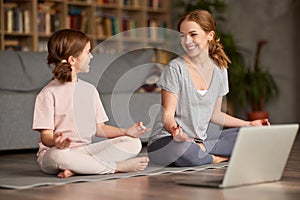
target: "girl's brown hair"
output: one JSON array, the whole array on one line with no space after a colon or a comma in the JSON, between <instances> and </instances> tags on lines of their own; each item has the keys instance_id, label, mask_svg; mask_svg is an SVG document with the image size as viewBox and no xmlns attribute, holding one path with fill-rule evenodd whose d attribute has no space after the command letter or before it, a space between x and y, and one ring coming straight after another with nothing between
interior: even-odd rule
<instances>
[{"instance_id":1,"label":"girl's brown hair","mask_svg":"<svg viewBox=\"0 0 300 200\"><path fill-rule=\"evenodd\" d=\"M54 32L49 39L47 46L48 50L47 62L49 66L54 65L55 67L52 72L53 72L54 78L58 79L61 83L68 82L72 82L72 70L71 66L68 62L68 58L71 56L78 57L81 53L86 45L90 40L86 34L77 30L65 29Z\"/></svg>"},{"instance_id":2,"label":"girl's brown hair","mask_svg":"<svg viewBox=\"0 0 300 200\"><path fill-rule=\"evenodd\" d=\"M184 15L180 20L177 27L177 30L180 31L180 27L183 21L193 21L197 23L207 34L211 31L212 31L216 32L216 23L214 18L208 11L204 10L194 10ZM228 57L225 53L222 45L219 38L214 37L210 42L209 40L209 54L212 58L218 65L221 68L228 68L228 63L232 63Z\"/></svg>"}]
</instances>

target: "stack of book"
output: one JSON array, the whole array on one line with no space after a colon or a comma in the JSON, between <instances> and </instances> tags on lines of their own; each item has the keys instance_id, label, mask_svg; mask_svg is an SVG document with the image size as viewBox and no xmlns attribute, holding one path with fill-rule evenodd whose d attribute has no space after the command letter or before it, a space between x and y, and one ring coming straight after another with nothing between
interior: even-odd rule
<instances>
[{"instance_id":1,"label":"stack of book","mask_svg":"<svg viewBox=\"0 0 300 200\"><path fill-rule=\"evenodd\" d=\"M97 34L99 38L104 37L109 37L119 33L120 31L119 24L119 20L116 16L112 15L109 15L105 14L103 15L97 16L96 20L97 28L96 26L97 32Z\"/></svg>"},{"instance_id":2,"label":"stack of book","mask_svg":"<svg viewBox=\"0 0 300 200\"><path fill-rule=\"evenodd\" d=\"M67 28L79 30L86 33L89 32L88 22L88 18L86 10L79 8L74 8L70 9L68 14L67 21Z\"/></svg>"},{"instance_id":3,"label":"stack of book","mask_svg":"<svg viewBox=\"0 0 300 200\"><path fill-rule=\"evenodd\" d=\"M37 24L38 32L41 33L46 34L50 34L55 31L59 29L60 21L56 11L54 2L47 2L43 3L39 3L38 5L37 18Z\"/></svg>"},{"instance_id":4,"label":"stack of book","mask_svg":"<svg viewBox=\"0 0 300 200\"><path fill-rule=\"evenodd\" d=\"M148 0L148 7L155 9L160 8L161 8L161 0Z\"/></svg>"},{"instance_id":5,"label":"stack of book","mask_svg":"<svg viewBox=\"0 0 300 200\"><path fill-rule=\"evenodd\" d=\"M136 20L132 19L128 16L124 15L122 19L122 31L124 32L124 36L125 36L129 38L133 38L133 39L137 37L136 31L134 29L138 28L137 27L136 24ZM133 31L128 31L131 30Z\"/></svg>"},{"instance_id":6,"label":"stack of book","mask_svg":"<svg viewBox=\"0 0 300 200\"><path fill-rule=\"evenodd\" d=\"M31 29L30 24L31 19L30 14L28 9L22 9L17 6L17 4L13 3L8 3L6 4L5 5L5 16L4 14L5 21L4 19L5 26L5 30L7 33L11 33L15 32L24 34L25 33L30 33Z\"/></svg>"}]
</instances>

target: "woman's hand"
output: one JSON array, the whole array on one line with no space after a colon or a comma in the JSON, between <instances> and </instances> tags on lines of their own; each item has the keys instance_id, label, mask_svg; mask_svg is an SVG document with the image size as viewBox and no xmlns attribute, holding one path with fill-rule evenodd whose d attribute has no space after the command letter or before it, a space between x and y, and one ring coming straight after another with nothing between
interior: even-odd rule
<instances>
[{"instance_id":1,"label":"woman's hand","mask_svg":"<svg viewBox=\"0 0 300 200\"><path fill-rule=\"evenodd\" d=\"M178 127L173 127L172 130L171 135L172 133L173 139L177 142L190 142L192 141L182 130L180 126L176 126Z\"/></svg>"},{"instance_id":2,"label":"woman's hand","mask_svg":"<svg viewBox=\"0 0 300 200\"><path fill-rule=\"evenodd\" d=\"M57 133L55 134L54 135L54 143L56 148L60 149L64 149L69 147L71 143L71 139L69 138L65 138L63 137L63 133Z\"/></svg>"},{"instance_id":3,"label":"woman's hand","mask_svg":"<svg viewBox=\"0 0 300 200\"><path fill-rule=\"evenodd\" d=\"M261 119L257 120L251 121L249 123L249 126L265 126L263 125L267 126L270 126L269 120L267 119Z\"/></svg>"},{"instance_id":4,"label":"woman's hand","mask_svg":"<svg viewBox=\"0 0 300 200\"><path fill-rule=\"evenodd\" d=\"M125 135L126 135L137 138L141 136L143 134L151 130L151 128L146 128L143 124L143 122L139 122L137 123L125 130Z\"/></svg>"}]
</instances>

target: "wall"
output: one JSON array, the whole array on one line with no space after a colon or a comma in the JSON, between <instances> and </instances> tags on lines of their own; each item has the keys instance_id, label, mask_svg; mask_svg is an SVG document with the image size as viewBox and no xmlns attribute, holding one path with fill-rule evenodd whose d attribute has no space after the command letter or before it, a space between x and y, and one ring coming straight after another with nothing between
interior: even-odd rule
<instances>
[{"instance_id":1,"label":"wall","mask_svg":"<svg viewBox=\"0 0 300 200\"><path fill-rule=\"evenodd\" d=\"M299 64L296 60L297 56L297 50L299 42L296 39L297 28L299 31L299 27L295 26L299 13L295 12L300 9L298 0L265 0L264 1L258 0L245 1L233 0L228 0L227 22L224 28L228 31L234 33L237 43L246 51L243 51L247 64L253 67L255 49L257 40L264 39L268 40L268 44L262 48L260 65L268 68L275 78L280 90L280 97L274 102L268 104L266 109L270 112L270 120L274 123L299 122L299 108L297 104L299 97L299 80L298 76L299 68Z\"/></svg>"},{"instance_id":2,"label":"wall","mask_svg":"<svg viewBox=\"0 0 300 200\"><path fill-rule=\"evenodd\" d=\"M228 9L226 13L226 22L218 23L217 26L221 27L226 32L232 32L237 43L240 47L245 58L247 65L253 66L254 62L254 57L257 40L264 39L268 40L268 44L262 48L261 55L260 65L268 68L275 78L280 90L280 97L275 101L267 105L267 109L270 113L270 121L273 123L287 123L300 121L300 108L297 103L300 102L300 79L298 75L300 72L300 65L298 60L300 49L300 42L296 36L300 29L300 13L296 11L300 9L300 4L298 0L242 0L227 0L228 5ZM239 117L245 118L245 114L240 112Z\"/></svg>"},{"instance_id":3,"label":"wall","mask_svg":"<svg viewBox=\"0 0 300 200\"><path fill-rule=\"evenodd\" d=\"M295 42L294 46L294 50L293 55L294 53L295 71L296 77L298 77L296 80L297 80L295 84L296 102L295 109L297 114L296 115L296 119L298 123L300 120L300 106L296 103L299 103L300 101L300 78L298 76L300 73L300 65L299 61L300 47L300 42L299 38L300 32L300 11L299 13L300 7L300 3L298 0L297 3L294 9L295 14L294 21L294 28L293 41ZM298 8L298 12L296 11Z\"/></svg>"}]
</instances>

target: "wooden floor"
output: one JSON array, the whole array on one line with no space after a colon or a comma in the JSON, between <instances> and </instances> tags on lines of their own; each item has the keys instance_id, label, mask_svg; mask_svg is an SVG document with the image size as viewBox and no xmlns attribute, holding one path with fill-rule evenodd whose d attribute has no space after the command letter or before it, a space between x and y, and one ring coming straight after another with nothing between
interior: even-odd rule
<instances>
[{"instance_id":1,"label":"wooden floor","mask_svg":"<svg viewBox=\"0 0 300 200\"><path fill-rule=\"evenodd\" d=\"M174 182L189 176L202 176L208 173L224 173L217 170L210 170L198 172L188 172L176 174L169 174L146 177L146 176L124 179L120 179L96 182L90 182L69 184L60 186L52 186L38 187L30 189L22 190L0 189L0 199L7 200L14 199L12 200L41 199L45 200L80 199L129 199L133 200L138 199L148 200L159 199L170 200L208 199L216 199L221 200L226 199L265 200L300 200L300 136L298 136L294 145L283 176L282 181L271 183L267 183L227 189L215 189L194 187L178 185ZM23 156L34 156L28 153Z\"/></svg>"}]
</instances>

